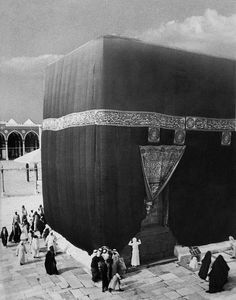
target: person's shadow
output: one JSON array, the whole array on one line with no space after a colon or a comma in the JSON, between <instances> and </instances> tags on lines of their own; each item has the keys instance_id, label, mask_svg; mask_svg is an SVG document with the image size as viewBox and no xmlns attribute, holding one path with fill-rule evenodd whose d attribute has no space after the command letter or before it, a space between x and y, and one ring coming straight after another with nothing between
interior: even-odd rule
<instances>
[{"instance_id":1,"label":"person's shadow","mask_svg":"<svg viewBox=\"0 0 236 300\"><path fill-rule=\"evenodd\" d=\"M67 268L63 268L58 270L59 274L61 274L65 272L70 271L74 269L77 269L77 267L65 267Z\"/></svg>"},{"instance_id":2,"label":"person's shadow","mask_svg":"<svg viewBox=\"0 0 236 300\"><path fill-rule=\"evenodd\" d=\"M228 279L227 283L223 286L225 287L223 287L224 291L229 291L233 289L234 287L235 289L236 283L236 276L229 276Z\"/></svg>"}]
</instances>

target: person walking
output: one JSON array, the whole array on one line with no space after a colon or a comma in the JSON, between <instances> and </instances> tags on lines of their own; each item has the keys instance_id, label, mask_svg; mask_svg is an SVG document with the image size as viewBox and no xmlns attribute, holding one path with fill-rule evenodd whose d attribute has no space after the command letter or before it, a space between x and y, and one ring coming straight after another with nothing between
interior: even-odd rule
<instances>
[{"instance_id":1,"label":"person walking","mask_svg":"<svg viewBox=\"0 0 236 300\"><path fill-rule=\"evenodd\" d=\"M45 262L45 267L47 274L51 275L56 274L56 275L60 273L58 271L57 269L54 250L53 246L50 246L50 247L46 255Z\"/></svg>"},{"instance_id":2,"label":"person walking","mask_svg":"<svg viewBox=\"0 0 236 300\"><path fill-rule=\"evenodd\" d=\"M102 281L102 292L104 292L108 290L109 283L108 278L108 268L106 263L103 257L101 257L101 259L98 264L98 266L100 273Z\"/></svg>"},{"instance_id":3,"label":"person walking","mask_svg":"<svg viewBox=\"0 0 236 300\"><path fill-rule=\"evenodd\" d=\"M15 243L19 243L20 241L21 231L20 226L18 222L14 222L16 223L13 225L13 239Z\"/></svg>"},{"instance_id":4,"label":"person walking","mask_svg":"<svg viewBox=\"0 0 236 300\"><path fill-rule=\"evenodd\" d=\"M20 238L21 241L28 241L28 229L27 220L25 220L22 226Z\"/></svg>"},{"instance_id":5,"label":"person walking","mask_svg":"<svg viewBox=\"0 0 236 300\"><path fill-rule=\"evenodd\" d=\"M20 265L21 265L25 264L26 260L25 254L27 254L26 248L23 241L21 241L17 247L16 250L16 256L18 256L18 260Z\"/></svg>"},{"instance_id":6,"label":"person walking","mask_svg":"<svg viewBox=\"0 0 236 300\"><path fill-rule=\"evenodd\" d=\"M206 279L208 275L209 268L211 264L211 255L212 257L211 251L207 251L203 259L202 260L200 269L198 274L201 279L206 280Z\"/></svg>"},{"instance_id":7,"label":"person walking","mask_svg":"<svg viewBox=\"0 0 236 300\"><path fill-rule=\"evenodd\" d=\"M108 287L108 291L110 292L116 289L116 286L118 286L118 290L121 291L123 291L123 289L121 289L120 284L121 277L119 273L119 253L114 249L113 248L112 263L112 277Z\"/></svg>"},{"instance_id":8,"label":"person walking","mask_svg":"<svg viewBox=\"0 0 236 300\"><path fill-rule=\"evenodd\" d=\"M34 216L34 212L32 209L29 214L29 220L30 228L33 229L33 222Z\"/></svg>"},{"instance_id":9,"label":"person walking","mask_svg":"<svg viewBox=\"0 0 236 300\"><path fill-rule=\"evenodd\" d=\"M101 279L101 275L99 269L99 262L103 260L102 255L101 257L102 250L100 247L99 249L93 252L93 255L91 263L91 268L92 280L93 282L97 282Z\"/></svg>"},{"instance_id":10,"label":"person walking","mask_svg":"<svg viewBox=\"0 0 236 300\"><path fill-rule=\"evenodd\" d=\"M27 220L27 216L28 214L26 209L24 205L22 205L22 222L23 224L24 220Z\"/></svg>"},{"instance_id":11,"label":"person walking","mask_svg":"<svg viewBox=\"0 0 236 300\"><path fill-rule=\"evenodd\" d=\"M40 248L39 243L39 239L37 235L35 234L33 234L31 246L31 250L33 255L33 258L38 258L39 256L39 250Z\"/></svg>"},{"instance_id":12,"label":"person walking","mask_svg":"<svg viewBox=\"0 0 236 300\"><path fill-rule=\"evenodd\" d=\"M214 262L212 266L212 268L208 276L209 276L209 290L206 292L211 293L217 293L223 291L223 287L227 281L228 279L228 273L230 269L227 264L222 255L219 255Z\"/></svg>"},{"instance_id":13,"label":"person walking","mask_svg":"<svg viewBox=\"0 0 236 300\"><path fill-rule=\"evenodd\" d=\"M36 212L34 213L33 224L33 230L34 232L39 231L39 223L40 217L38 213Z\"/></svg>"},{"instance_id":14,"label":"person walking","mask_svg":"<svg viewBox=\"0 0 236 300\"><path fill-rule=\"evenodd\" d=\"M19 225L20 223L20 217L18 213L16 211L14 215L13 214L13 219L12 223L13 225L17 222Z\"/></svg>"},{"instance_id":15,"label":"person walking","mask_svg":"<svg viewBox=\"0 0 236 300\"><path fill-rule=\"evenodd\" d=\"M54 253L56 256L56 237L53 232L52 230L49 235L47 237L45 243L48 249L49 250L51 246L54 248Z\"/></svg>"},{"instance_id":16,"label":"person walking","mask_svg":"<svg viewBox=\"0 0 236 300\"><path fill-rule=\"evenodd\" d=\"M44 209L42 205L40 204L38 209L38 213L40 216L44 216Z\"/></svg>"},{"instance_id":17,"label":"person walking","mask_svg":"<svg viewBox=\"0 0 236 300\"><path fill-rule=\"evenodd\" d=\"M46 240L46 239L48 236L51 230L50 226L47 224L46 224L42 234L42 236L44 240L45 242Z\"/></svg>"},{"instance_id":18,"label":"person walking","mask_svg":"<svg viewBox=\"0 0 236 300\"><path fill-rule=\"evenodd\" d=\"M0 238L1 236L3 246L6 247L7 247L8 233L7 229L4 225L4 227L2 227L1 233Z\"/></svg>"}]
</instances>

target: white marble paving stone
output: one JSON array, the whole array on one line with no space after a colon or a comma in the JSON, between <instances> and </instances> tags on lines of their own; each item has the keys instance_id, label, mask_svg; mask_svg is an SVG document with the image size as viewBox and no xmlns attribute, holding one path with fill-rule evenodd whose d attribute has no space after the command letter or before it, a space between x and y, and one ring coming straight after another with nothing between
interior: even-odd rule
<instances>
[{"instance_id":1,"label":"white marble paving stone","mask_svg":"<svg viewBox=\"0 0 236 300\"><path fill-rule=\"evenodd\" d=\"M80 290L81 289L71 289L71 293L73 294L76 299L79 299L85 296L84 295Z\"/></svg>"},{"instance_id":2,"label":"white marble paving stone","mask_svg":"<svg viewBox=\"0 0 236 300\"><path fill-rule=\"evenodd\" d=\"M180 298L182 296L180 295L176 292L174 291L173 291L163 294L168 298L172 300L173 298L173 300L176 299Z\"/></svg>"},{"instance_id":3,"label":"white marble paving stone","mask_svg":"<svg viewBox=\"0 0 236 300\"><path fill-rule=\"evenodd\" d=\"M189 295L194 293L194 291L189 289L190 288L185 288L185 287L181 289L178 289L176 292L181 295L184 296Z\"/></svg>"},{"instance_id":4,"label":"white marble paving stone","mask_svg":"<svg viewBox=\"0 0 236 300\"><path fill-rule=\"evenodd\" d=\"M63 299L59 293L55 292L51 292L47 294L51 297L52 300L63 300Z\"/></svg>"},{"instance_id":5,"label":"white marble paving stone","mask_svg":"<svg viewBox=\"0 0 236 300\"><path fill-rule=\"evenodd\" d=\"M177 276L171 273L167 273L165 274L159 275L160 278L166 281L169 280L176 280L179 278Z\"/></svg>"},{"instance_id":6,"label":"white marble paving stone","mask_svg":"<svg viewBox=\"0 0 236 300\"><path fill-rule=\"evenodd\" d=\"M150 284L163 281L163 279L157 276L155 277L149 278L146 280L144 281L149 284Z\"/></svg>"}]
</instances>

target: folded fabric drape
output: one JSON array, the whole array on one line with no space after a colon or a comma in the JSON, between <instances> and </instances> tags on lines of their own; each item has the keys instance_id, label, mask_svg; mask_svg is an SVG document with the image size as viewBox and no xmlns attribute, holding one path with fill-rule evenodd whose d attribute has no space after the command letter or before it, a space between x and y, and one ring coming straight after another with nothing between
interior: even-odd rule
<instances>
[{"instance_id":1,"label":"folded fabric drape","mask_svg":"<svg viewBox=\"0 0 236 300\"><path fill-rule=\"evenodd\" d=\"M145 185L147 195L147 199L153 203L157 198L160 193L164 188L168 182L182 157L185 150L185 146L167 145L162 145L160 146L140 146L141 159Z\"/></svg>"}]
</instances>

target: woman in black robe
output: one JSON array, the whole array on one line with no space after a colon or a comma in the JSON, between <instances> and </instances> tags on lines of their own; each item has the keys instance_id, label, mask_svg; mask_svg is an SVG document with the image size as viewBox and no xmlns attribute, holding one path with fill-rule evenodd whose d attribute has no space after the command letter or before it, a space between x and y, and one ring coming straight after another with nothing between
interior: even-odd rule
<instances>
[{"instance_id":1,"label":"woman in black robe","mask_svg":"<svg viewBox=\"0 0 236 300\"><path fill-rule=\"evenodd\" d=\"M55 255L53 246L52 245L49 249L49 250L46 255L45 262L45 267L47 274L51 275L55 274L59 274L57 269L56 264Z\"/></svg>"},{"instance_id":2,"label":"woman in black robe","mask_svg":"<svg viewBox=\"0 0 236 300\"><path fill-rule=\"evenodd\" d=\"M45 225L43 216L41 216L38 223L38 229L40 233L40 235L41 237L45 228Z\"/></svg>"},{"instance_id":3,"label":"woman in black robe","mask_svg":"<svg viewBox=\"0 0 236 300\"><path fill-rule=\"evenodd\" d=\"M13 231L14 232L13 239L15 243L19 243L20 242L21 230L19 225L18 222L15 222L14 226Z\"/></svg>"},{"instance_id":4,"label":"woman in black robe","mask_svg":"<svg viewBox=\"0 0 236 300\"><path fill-rule=\"evenodd\" d=\"M104 259L102 258L101 262L100 260L98 264L98 265L101 276L102 282L102 292L104 292L108 290L109 281L108 278L108 268L106 263Z\"/></svg>"},{"instance_id":5,"label":"woman in black robe","mask_svg":"<svg viewBox=\"0 0 236 300\"><path fill-rule=\"evenodd\" d=\"M108 273L107 271L108 281L110 282L112 278L112 268L113 262L112 255L112 251L108 250L108 257L105 261L107 265Z\"/></svg>"},{"instance_id":6,"label":"woman in black robe","mask_svg":"<svg viewBox=\"0 0 236 300\"><path fill-rule=\"evenodd\" d=\"M91 262L91 266L92 280L95 282L99 282L97 281L101 280L101 276L99 268L99 262L103 260L103 258L101 256L101 251L103 250L99 249L98 248L98 252L97 250L95 257L94 255Z\"/></svg>"},{"instance_id":7,"label":"woman in black robe","mask_svg":"<svg viewBox=\"0 0 236 300\"><path fill-rule=\"evenodd\" d=\"M7 247L8 232L6 227L3 227L1 233L0 238L1 236L3 246Z\"/></svg>"},{"instance_id":8,"label":"woman in black robe","mask_svg":"<svg viewBox=\"0 0 236 300\"><path fill-rule=\"evenodd\" d=\"M39 231L39 223L40 217L38 213L36 211L34 214L33 221L33 225L32 223L33 229L32 227L33 231Z\"/></svg>"},{"instance_id":9,"label":"woman in black robe","mask_svg":"<svg viewBox=\"0 0 236 300\"><path fill-rule=\"evenodd\" d=\"M208 273L211 262L211 252L209 251L208 250L204 257L202 261L202 263L198 274L201 279L206 280Z\"/></svg>"},{"instance_id":10,"label":"woman in black robe","mask_svg":"<svg viewBox=\"0 0 236 300\"><path fill-rule=\"evenodd\" d=\"M221 254L216 259L212 266L212 268L208 276L209 276L209 291L206 291L210 293L215 293L220 292L223 290L223 286L224 286L228 279L228 273L230 269Z\"/></svg>"}]
</instances>

